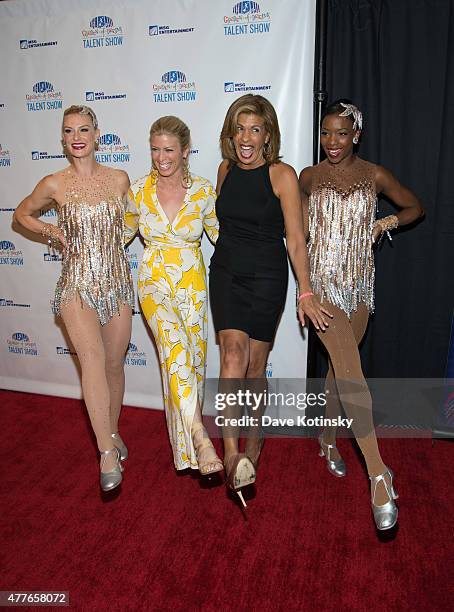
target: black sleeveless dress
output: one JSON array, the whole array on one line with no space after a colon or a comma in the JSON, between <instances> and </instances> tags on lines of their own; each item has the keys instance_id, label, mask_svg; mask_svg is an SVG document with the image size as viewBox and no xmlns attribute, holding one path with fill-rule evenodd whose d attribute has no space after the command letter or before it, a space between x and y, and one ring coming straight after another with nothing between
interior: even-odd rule
<instances>
[{"instance_id":1,"label":"black sleeveless dress","mask_svg":"<svg viewBox=\"0 0 454 612\"><path fill-rule=\"evenodd\" d=\"M279 319L284 306L287 288L288 272L287 254L283 239L285 226L279 198L273 192L269 174L269 166L265 164L255 169L244 170L234 165L227 174L216 202L216 211L220 226L215 251L211 259L209 280L210 300L215 330L234 329L244 331L253 339L269 342L273 340Z\"/></svg>"}]
</instances>

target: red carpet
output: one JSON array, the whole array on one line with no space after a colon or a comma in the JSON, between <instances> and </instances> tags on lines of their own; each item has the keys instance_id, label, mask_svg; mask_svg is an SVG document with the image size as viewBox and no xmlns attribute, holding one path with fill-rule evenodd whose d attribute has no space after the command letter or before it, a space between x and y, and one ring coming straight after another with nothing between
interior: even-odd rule
<instances>
[{"instance_id":1,"label":"red carpet","mask_svg":"<svg viewBox=\"0 0 454 612\"><path fill-rule=\"evenodd\" d=\"M32 590L70 591L70 609L105 611L212 611L368 611L449 610L454 606L452 573L453 443L438 440L433 448L430 440L382 440L383 456L396 473L400 512L398 532L379 538L372 521L368 495L368 480L350 441L340 439L339 446L350 473L342 480L329 475L313 440L268 440L261 461L255 498L250 499L246 520L237 504L228 497L223 486L203 487L196 476L174 474L162 412L130 408L124 409L121 431L130 451L120 492L103 496L98 487L97 458L80 401L0 391L3 418L2 438L2 566L0 590Z\"/></svg>"}]
</instances>

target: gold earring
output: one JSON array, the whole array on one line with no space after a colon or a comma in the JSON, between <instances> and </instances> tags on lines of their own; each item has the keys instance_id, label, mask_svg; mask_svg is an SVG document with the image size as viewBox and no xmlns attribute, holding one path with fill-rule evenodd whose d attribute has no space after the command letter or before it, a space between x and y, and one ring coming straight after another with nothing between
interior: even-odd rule
<instances>
[{"instance_id":1,"label":"gold earring","mask_svg":"<svg viewBox=\"0 0 454 612\"><path fill-rule=\"evenodd\" d=\"M186 156L183 159L183 179L182 184L185 189L189 189L192 185L193 183L191 175L189 169L189 162Z\"/></svg>"}]
</instances>

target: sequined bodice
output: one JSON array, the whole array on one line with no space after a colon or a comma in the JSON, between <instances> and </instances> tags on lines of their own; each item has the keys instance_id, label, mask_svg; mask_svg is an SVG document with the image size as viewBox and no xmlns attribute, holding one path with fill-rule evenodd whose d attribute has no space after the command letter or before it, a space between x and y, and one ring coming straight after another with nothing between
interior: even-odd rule
<instances>
[{"instance_id":1,"label":"sequined bodice","mask_svg":"<svg viewBox=\"0 0 454 612\"><path fill-rule=\"evenodd\" d=\"M376 210L376 192L374 176L374 165L356 158L349 168L344 169L333 166L326 160L314 167L311 194L309 200L309 253L311 268L311 281L315 292L343 310L350 316L360 302L364 302L371 312L374 306L374 268L371 236Z\"/></svg>"},{"instance_id":2,"label":"sequined bodice","mask_svg":"<svg viewBox=\"0 0 454 612\"><path fill-rule=\"evenodd\" d=\"M127 303L131 305L133 292L130 271L123 247L125 205L122 198L115 193L114 171L101 167L93 177L82 179L76 176L71 169L64 174L65 192L65 201L58 211L59 225L63 232L67 243L63 258L62 271L56 290L56 311L76 293L90 306L96 309L102 324L106 323L118 309L120 303Z\"/></svg>"}]
</instances>

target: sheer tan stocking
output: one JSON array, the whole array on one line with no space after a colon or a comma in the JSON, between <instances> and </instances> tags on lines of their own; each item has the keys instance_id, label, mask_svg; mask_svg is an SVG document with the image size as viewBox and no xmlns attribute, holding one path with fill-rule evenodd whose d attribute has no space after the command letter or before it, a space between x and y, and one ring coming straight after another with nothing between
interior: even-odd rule
<instances>
[{"instance_id":1,"label":"sheer tan stocking","mask_svg":"<svg viewBox=\"0 0 454 612\"><path fill-rule=\"evenodd\" d=\"M110 397L110 420L111 430L113 433L118 431L118 424L124 393L124 360L126 352L128 348L131 335L131 308L126 305L121 305L119 315L114 315L110 321L105 325L101 327L101 333L105 351L105 371Z\"/></svg>"},{"instance_id":2,"label":"sheer tan stocking","mask_svg":"<svg viewBox=\"0 0 454 612\"><path fill-rule=\"evenodd\" d=\"M330 304L329 308L334 316L325 332L318 332L318 336L328 352L331 365L327 380L328 387L332 392L327 408L327 416L334 417L341 413L341 403L347 417L353 419L352 430L366 462L369 475L377 475L383 473L385 469L378 447L373 421L372 410L372 401L369 390L362 371L358 346L367 326L368 314L366 306L361 303L350 321L345 313L335 306ZM323 435L325 441L329 443L333 442L335 438L335 432L330 427ZM386 496L380 501L380 497L377 493L376 503L384 503L388 500Z\"/></svg>"},{"instance_id":3,"label":"sheer tan stocking","mask_svg":"<svg viewBox=\"0 0 454 612\"><path fill-rule=\"evenodd\" d=\"M328 391L327 396L327 403L325 413L326 417L332 419L343 415L342 405L340 401L336 384L333 367L329 357L329 366L324 388ZM350 323L358 347L361 342L365 333L368 324L369 312L364 304L360 304L357 311L353 312ZM336 426L330 427L326 426L323 432L323 441L329 444L335 445L336 441ZM331 449L331 456L334 461L340 458L337 449Z\"/></svg>"},{"instance_id":4,"label":"sheer tan stocking","mask_svg":"<svg viewBox=\"0 0 454 612\"><path fill-rule=\"evenodd\" d=\"M81 378L83 394L92 427L96 437L98 449L104 451L113 448L110 407L111 401L108 378L106 371L106 361L110 359L110 355L106 358L106 347L103 339L103 335L107 337L109 350L118 340L113 341L113 333L102 331L96 311L85 304L77 296L61 308L61 314L71 341L77 353L81 368ZM130 308L124 307L119 319L123 319L121 326L127 327L126 321L130 315ZM114 458L110 454L105 461L103 471L110 471L114 466ZM114 396L116 402L120 402L119 393L125 383L114 383ZM120 354L120 349L116 346L114 352ZM118 335L126 336L126 331L124 330ZM116 327L114 322L112 328Z\"/></svg>"}]
</instances>

